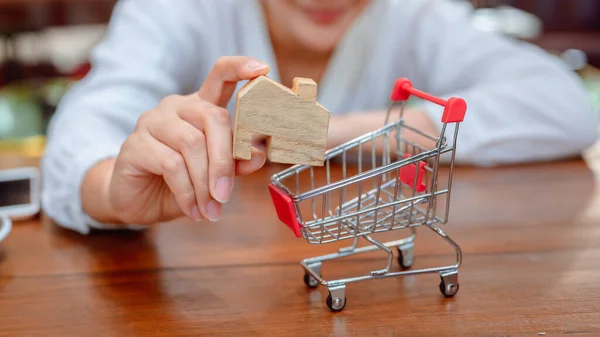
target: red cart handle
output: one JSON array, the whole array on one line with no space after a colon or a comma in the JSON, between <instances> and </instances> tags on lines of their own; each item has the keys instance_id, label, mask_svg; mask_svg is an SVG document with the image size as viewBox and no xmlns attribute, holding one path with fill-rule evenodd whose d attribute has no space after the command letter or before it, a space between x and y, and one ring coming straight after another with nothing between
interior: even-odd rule
<instances>
[{"instance_id":1,"label":"red cart handle","mask_svg":"<svg viewBox=\"0 0 600 337\"><path fill-rule=\"evenodd\" d=\"M412 82L405 78L400 78L395 83L391 96L391 101L404 101L408 100L411 94L422 99L426 100L444 107L441 123L453 123L462 122L466 113L467 105L463 99L455 97L451 97L447 101L440 98L418 90L414 88Z\"/></svg>"}]
</instances>

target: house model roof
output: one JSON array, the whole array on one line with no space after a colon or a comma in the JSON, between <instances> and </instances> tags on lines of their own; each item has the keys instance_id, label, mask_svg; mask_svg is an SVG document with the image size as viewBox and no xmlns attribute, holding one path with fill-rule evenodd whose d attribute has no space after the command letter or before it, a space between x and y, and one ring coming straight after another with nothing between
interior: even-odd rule
<instances>
[{"instance_id":1,"label":"house model roof","mask_svg":"<svg viewBox=\"0 0 600 337\"><path fill-rule=\"evenodd\" d=\"M265 82L275 86L280 89L284 92L297 97L302 97L298 93L278 82L269 77L261 75L249 81L239 90L237 94L238 98L242 97L257 84L260 82ZM316 100L315 101L316 105L324 110L329 111ZM316 82L311 80L315 87L317 86ZM303 79L306 80L308 79Z\"/></svg>"}]
</instances>

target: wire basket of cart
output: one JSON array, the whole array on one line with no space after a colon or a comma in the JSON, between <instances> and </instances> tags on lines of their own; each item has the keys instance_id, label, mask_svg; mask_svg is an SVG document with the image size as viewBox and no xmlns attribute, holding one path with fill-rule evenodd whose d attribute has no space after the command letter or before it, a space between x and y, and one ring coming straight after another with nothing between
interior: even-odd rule
<instances>
[{"instance_id":1,"label":"wire basket of cart","mask_svg":"<svg viewBox=\"0 0 600 337\"><path fill-rule=\"evenodd\" d=\"M365 280L425 273L440 273L440 291L447 297L454 296L458 290L458 270L462 257L460 246L438 227L448 222L451 189L457 138L460 124L464 119L467 107L464 99L453 97L446 100L415 89L409 80L403 78L396 81L391 96L386 120L383 127L349 141L326 152L324 166L295 165L272 176L269 189L279 219L291 229L297 237L303 238L310 244L323 244L352 239L352 244L333 253L305 259L301 263L305 270L304 281L308 287L324 286L328 288L327 306L333 311L341 311L346 305L345 289L347 284ZM456 262L451 265L410 271L413 263L413 252L416 230L419 225L431 229L456 251ZM335 280L324 280L321 271L323 262L356 254L370 252L378 249L387 253L387 262L384 268L373 270L366 274ZM406 123L403 112L410 97L421 99L440 106L442 127L439 135L431 135ZM408 235L398 240L383 242L374 239L373 235L397 230L408 231ZM392 249L397 250L402 271L392 271L394 253ZM399 118L391 123L390 118L395 110L399 110ZM446 161L443 179L439 170L442 160ZM446 132L451 129L453 142L447 143ZM363 238L368 245L359 247L358 241ZM331 166L341 166L341 170Z\"/></svg>"}]
</instances>

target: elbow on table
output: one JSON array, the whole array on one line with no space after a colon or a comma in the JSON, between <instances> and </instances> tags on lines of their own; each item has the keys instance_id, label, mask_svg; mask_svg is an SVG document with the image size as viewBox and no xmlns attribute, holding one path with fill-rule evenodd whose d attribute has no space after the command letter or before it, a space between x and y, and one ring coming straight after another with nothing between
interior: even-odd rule
<instances>
[{"instance_id":1,"label":"elbow on table","mask_svg":"<svg viewBox=\"0 0 600 337\"><path fill-rule=\"evenodd\" d=\"M553 77L548 76L540 79L540 83L548 82L548 89L543 91L539 94L541 103L533 110L540 110L535 113L540 117L540 131L537 136L533 130L538 129L535 125L531 125L533 135L532 139L539 146L539 155L533 160L559 160L579 156L597 142L600 132L600 112L594 105L583 81L577 76L571 72L566 70L562 72L558 69Z\"/></svg>"},{"instance_id":2,"label":"elbow on table","mask_svg":"<svg viewBox=\"0 0 600 337\"><path fill-rule=\"evenodd\" d=\"M580 152L586 150L597 142L600 134L600 111L590 106L583 109L578 117L572 122L571 127L572 132L575 134L574 138L576 142L576 150Z\"/></svg>"},{"instance_id":3,"label":"elbow on table","mask_svg":"<svg viewBox=\"0 0 600 337\"><path fill-rule=\"evenodd\" d=\"M559 157L576 156L587 150L597 142L600 132L600 111L594 107L590 98L583 89L578 91L574 94L565 99L565 104L557 104L556 119L557 131L553 142L557 149Z\"/></svg>"},{"instance_id":4,"label":"elbow on table","mask_svg":"<svg viewBox=\"0 0 600 337\"><path fill-rule=\"evenodd\" d=\"M554 114L555 118L546 118L537 125L516 125L498 130L491 126L489 132L476 132L481 136L476 139L466 136L462 144L458 143L457 152L457 162L479 166L495 166L509 164L516 164L562 160L580 156L597 142L600 134L600 112L595 110L591 105L583 104L572 107L568 111L563 109L560 114Z\"/></svg>"}]
</instances>

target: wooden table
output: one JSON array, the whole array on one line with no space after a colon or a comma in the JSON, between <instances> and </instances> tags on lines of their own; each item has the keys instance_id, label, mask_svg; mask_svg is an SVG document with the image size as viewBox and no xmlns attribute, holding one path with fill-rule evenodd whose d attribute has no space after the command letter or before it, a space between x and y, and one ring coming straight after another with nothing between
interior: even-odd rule
<instances>
[{"instance_id":1,"label":"wooden table","mask_svg":"<svg viewBox=\"0 0 600 337\"><path fill-rule=\"evenodd\" d=\"M312 336L542 336L600 336L600 195L597 191L597 167L580 159L567 162L489 169L459 168L455 173L451 217L446 230L461 246L465 257L459 273L460 291L453 299L445 299L438 290L439 276L435 274L383 279L347 285L347 307L341 313L331 313L325 304L326 289L309 290L303 283L303 271L298 262L303 258L333 251L342 244L315 246L295 237L276 217L266 188L270 175L280 170L280 166L268 166L262 171L237 181L235 197L225 208L225 215L220 223L198 223L183 221L161 224L142 232L102 232L84 236L59 228L46 219L17 223L2 247L3 257L0 263L0 335L7 336L279 336L285 335ZM424 228L417 234L415 268L441 265L452 261L452 251ZM383 266L384 254L369 254L323 265L323 273L326 278L357 275ZM597 161L597 153L587 157Z\"/></svg>"}]
</instances>

